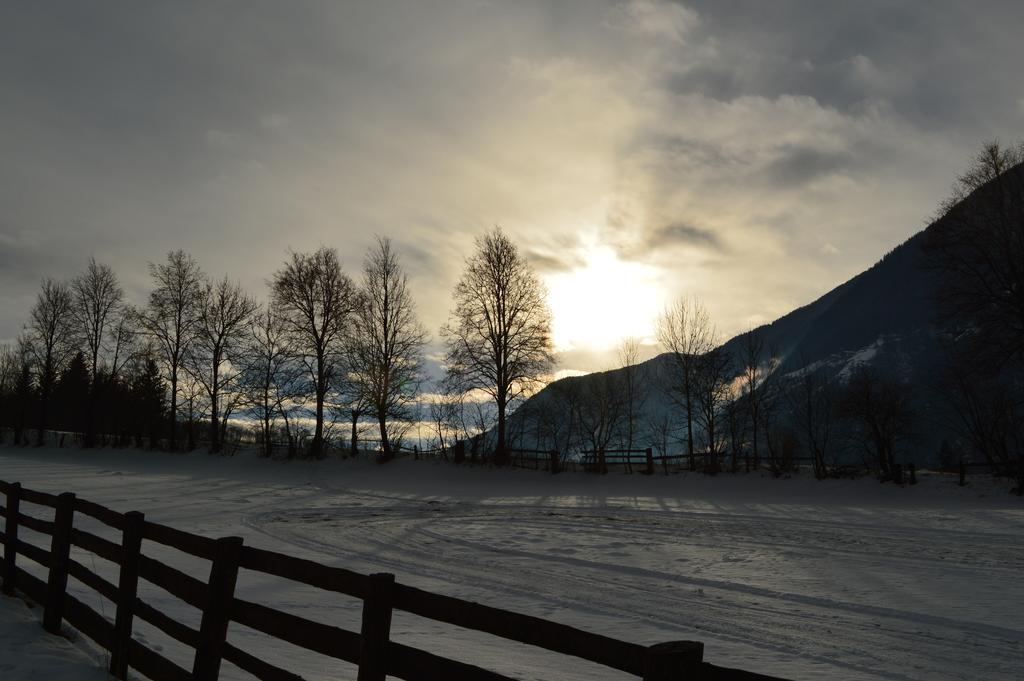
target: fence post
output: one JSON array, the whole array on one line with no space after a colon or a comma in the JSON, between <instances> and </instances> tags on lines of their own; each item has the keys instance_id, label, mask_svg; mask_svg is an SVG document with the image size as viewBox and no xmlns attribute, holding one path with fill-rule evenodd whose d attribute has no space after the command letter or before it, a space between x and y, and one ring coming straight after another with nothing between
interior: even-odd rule
<instances>
[{"instance_id":1,"label":"fence post","mask_svg":"<svg viewBox=\"0 0 1024 681\"><path fill-rule=\"evenodd\" d=\"M964 462L960 460L959 465L959 486L965 486L966 466Z\"/></svg>"},{"instance_id":2,"label":"fence post","mask_svg":"<svg viewBox=\"0 0 1024 681\"><path fill-rule=\"evenodd\" d=\"M44 629L51 633L59 633L63 617L64 601L67 586L68 570L75 497L73 493L67 492L59 495L57 500L51 545L50 565L43 619Z\"/></svg>"},{"instance_id":3,"label":"fence post","mask_svg":"<svg viewBox=\"0 0 1024 681\"><path fill-rule=\"evenodd\" d=\"M643 681L700 681L703 652L703 643L694 641L674 641L652 645L647 648L645 657Z\"/></svg>"},{"instance_id":4,"label":"fence post","mask_svg":"<svg viewBox=\"0 0 1024 681\"><path fill-rule=\"evenodd\" d=\"M202 615L198 645L196 649L193 668L193 678L197 681L216 681L218 677L224 645L230 619L230 610L236 584L243 541L242 537L226 537L217 540L208 585L208 598Z\"/></svg>"},{"instance_id":5,"label":"fence post","mask_svg":"<svg viewBox=\"0 0 1024 681\"><path fill-rule=\"evenodd\" d=\"M552 474L556 474L560 472L559 457L559 453L557 449L552 449L549 454L550 458L550 470Z\"/></svg>"},{"instance_id":6,"label":"fence post","mask_svg":"<svg viewBox=\"0 0 1024 681\"><path fill-rule=\"evenodd\" d=\"M6 496L6 511L3 577L3 593L7 595L14 595L16 577L16 561L18 538L18 520L21 492L21 484L16 482L9 485Z\"/></svg>"},{"instance_id":7,"label":"fence post","mask_svg":"<svg viewBox=\"0 0 1024 681\"><path fill-rule=\"evenodd\" d=\"M369 576L366 596L364 598L360 644L360 658L357 681L384 681L386 676L386 664L392 614L392 594L395 578L391 573L376 573Z\"/></svg>"},{"instance_id":8,"label":"fence post","mask_svg":"<svg viewBox=\"0 0 1024 681\"><path fill-rule=\"evenodd\" d=\"M916 467L914 463L908 463L909 483L911 485L917 485L916 472Z\"/></svg>"},{"instance_id":9,"label":"fence post","mask_svg":"<svg viewBox=\"0 0 1024 681\"><path fill-rule=\"evenodd\" d=\"M646 467L646 475L653 475L654 471L654 465L652 448L649 447L645 449Z\"/></svg>"},{"instance_id":10,"label":"fence post","mask_svg":"<svg viewBox=\"0 0 1024 681\"><path fill-rule=\"evenodd\" d=\"M133 617L137 592L140 556L144 518L142 513L134 511L124 514L124 526L122 530L122 553L119 576L114 631L111 653L110 674L116 678L123 680L127 678L128 662L128 653L132 631Z\"/></svg>"}]
</instances>

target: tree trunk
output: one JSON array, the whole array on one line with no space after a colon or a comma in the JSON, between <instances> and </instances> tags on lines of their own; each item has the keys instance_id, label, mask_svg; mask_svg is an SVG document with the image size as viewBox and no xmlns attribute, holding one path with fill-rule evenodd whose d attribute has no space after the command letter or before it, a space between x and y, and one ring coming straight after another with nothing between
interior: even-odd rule
<instances>
[{"instance_id":1,"label":"tree trunk","mask_svg":"<svg viewBox=\"0 0 1024 681\"><path fill-rule=\"evenodd\" d=\"M351 455L353 458L358 457L358 419L361 414L357 411L353 410L352 414L351 431Z\"/></svg>"},{"instance_id":2,"label":"tree trunk","mask_svg":"<svg viewBox=\"0 0 1024 681\"><path fill-rule=\"evenodd\" d=\"M495 465L502 466L507 463L507 452L505 444L506 436L506 400L504 395L500 394L497 401L498 411L498 426L496 447L494 457Z\"/></svg>"},{"instance_id":3,"label":"tree trunk","mask_svg":"<svg viewBox=\"0 0 1024 681\"><path fill-rule=\"evenodd\" d=\"M44 443L46 424L47 425L49 402L52 386L55 380L52 366L53 362L48 351L44 367L41 385L37 429L37 446L42 446Z\"/></svg>"},{"instance_id":4,"label":"tree trunk","mask_svg":"<svg viewBox=\"0 0 1024 681\"><path fill-rule=\"evenodd\" d=\"M170 412L169 435L169 449L174 452L177 448L177 399L178 392L177 388L178 380L178 366L174 365L171 372L171 391Z\"/></svg>"},{"instance_id":5,"label":"tree trunk","mask_svg":"<svg viewBox=\"0 0 1024 681\"><path fill-rule=\"evenodd\" d=\"M382 410L378 410L378 419L383 456L385 460L390 460L392 456L390 444L387 433L386 422L386 418Z\"/></svg>"},{"instance_id":6,"label":"tree trunk","mask_svg":"<svg viewBox=\"0 0 1024 681\"><path fill-rule=\"evenodd\" d=\"M685 389L685 396L687 415L687 439L689 463L689 471L696 471L696 465L693 441L693 430L692 403L688 380Z\"/></svg>"},{"instance_id":7,"label":"tree trunk","mask_svg":"<svg viewBox=\"0 0 1024 681\"><path fill-rule=\"evenodd\" d=\"M263 426L265 456L271 458L273 454L272 434L271 429L269 411L265 407L264 411Z\"/></svg>"},{"instance_id":8,"label":"tree trunk","mask_svg":"<svg viewBox=\"0 0 1024 681\"><path fill-rule=\"evenodd\" d=\"M90 390L91 394L86 409L86 429L84 442L84 446L88 449L96 445L96 406L99 399L100 390L97 380L98 354L98 346L94 350L92 356L91 377Z\"/></svg>"},{"instance_id":9,"label":"tree trunk","mask_svg":"<svg viewBox=\"0 0 1024 681\"><path fill-rule=\"evenodd\" d=\"M320 459L323 455L323 434L324 412L324 404L326 389L326 379L323 353L318 354L316 397L315 430L313 440L311 444L310 454L313 458Z\"/></svg>"},{"instance_id":10,"label":"tree trunk","mask_svg":"<svg viewBox=\"0 0 1024 681\"><path fill-rule=\"evenodd\" d=\"M96 405L99 398L99 392L95 367L96 367L96 356L94 353L93 358L93 367L89 389L90 393L86 408L85 419L85 429L83 446L86 448L94 447L96 443Z\"/></svg>"},{"instance_id":11,"label":"tree trunk","mask_svg":"<svg viewBox=\"0 0 1024 681\"><path fill-rule=\"evenodd\" d=\"M220 427L218 413L219 406L217 396L212 396L211 401L210 442L210 453L219 453L221 449L220 440Z\"/></svg>"},{"instance_id":12,"label":"tree trunk","mask_svg":"<svg viewBox=\"0 0 1024 681\"><path fill-rule=\"evenodd\" d=\"M219 369L220 357L219 352L215 352L213 358L211 394L210 443L210 453L219 453L221 450L221 436L219 420Z\"/></svg>"},{"instance_id":13,"label":"tree trunk","mask_svg":"<svg viewBox=\"0 0 1024 681\"><path fill-rule=\"evenodd\" d=\"M752 417L752 447L755 466L759 461L758 436L758 416L756 407L752 409L753 416Z\"/></svg>"},{"instance_id":14,"label":"tree trunk","mask_svg":"<svg viewBox=\"0 0 1024 681\"><path fill-rule=\"evenodd\" d=\"M41 447L44 443L45 435L46 423L48 415L49 390L45 388L40 392L40 397L37 427L37 440L36 445Z\"/></svg>"}]
</instances>

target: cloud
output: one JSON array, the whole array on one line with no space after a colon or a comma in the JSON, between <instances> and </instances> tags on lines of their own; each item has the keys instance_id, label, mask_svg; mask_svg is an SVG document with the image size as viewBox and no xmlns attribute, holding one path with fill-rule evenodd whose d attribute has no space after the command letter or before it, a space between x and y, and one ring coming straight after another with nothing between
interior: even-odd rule
<instances>
[{"instance_id":1,"label":"cloud","mask_svg":"<svg viewBox=\"0 0 1024 681\"><path fill-rule=\"evenodd\" d=\"M978 144L989 137L1011 138L1020 127L1020 92L1009 86L1024 55L1017 29L1024 21L1024 4L993 1L983 13L959 3L775 3L769 13L756 1L514 2L325 3L296 6L258 0L243 9L229 3L182 2L157 5L6 3L0 9L0 24L19 27L0 43L0 147L5 151L0 176L0 338L17 334L42 276L73 276L92 254L115 267L134 302L143 301L149 285L146 264L174 248L189 249L212 275L228 274L260 297L287 250L335 246L352 273L376 234L391 235L408 270L425 326L435 331L448 316L449 296L477 233L501 223L540 271L568 272L585 260L584 247L606 246L649 267L667 296L690 292L703 296L724 332L743 330L752 315L781 315L855 274L919 228ZM573 359L575 369L603 363L590 355ZM823 258L823 243L838 250Z\"/></svg>"},{"instance_id":2,"label":"cloud","mask_svg":"<svg viewBox=\"0 0 1024 681\"><path fill-rule=\"evenodd\" d=\"M812 146L794 145L787 148L780 149L777 157L766 164L763 173L772 185L788 189L797 188L828 175L850 169L854 166L856 159L848 149L819 149Z\"/></svg>"},{"instance_id":3,"label":"cloud","mask_svg":"<svg viewBox=\"0 0 1024 681\"><path fill-rule=\"evenodd\" d=\"M649 236L647 242L651 248L665 247L681 243L709 247L716 250L722 247L718 238L713 232L683 223L676 223L663 226L653 231Z\"/></svg>"},{"instance_id":4,"label":"cloud","mask_svg":"<svg viewBox=\"0 0 1024 681\"><path fill-rule=\"evenodd\" d=\"M546 253L528 248L525 248L525 258L541 273L552 273L569 272L580 267L584 264L578 253L573 252L565 253Z\"/></svg>"},{"instance_id":5,"label":"cloud","mask_svg":"<svg viewBox=\"0 0 1024 681\"><path fill-rule=\"evenodd\" d=\"M638 34L663 38L676 43L683 43L685 39L699 24L699 18L696 12L679 3L655 0L632 0L615 5L608 13L605 22L608 27Z\"/></svg>"},{"instance_id":6,"label":"cloud","mask_svg":"<svg viewBox=\"0 0 1024 681\"><path fill-rule=\"evenodd\" d=\"M680 250L721 252L725 249L719 237L713 231L701 228L682 222L675 222L645 230L631 231L624 231L616 245L616 249L620 257L626 260L645 261L678 256Z\"/></svg>"}]
</instances>

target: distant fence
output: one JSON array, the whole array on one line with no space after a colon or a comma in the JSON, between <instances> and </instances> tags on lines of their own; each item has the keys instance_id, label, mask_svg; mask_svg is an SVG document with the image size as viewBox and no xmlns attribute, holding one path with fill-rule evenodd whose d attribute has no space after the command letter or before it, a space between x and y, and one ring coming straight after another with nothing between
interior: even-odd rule
<instances>
[{"instance_id":1,"label":"distant fence","mask_svg":"<svg viewBox=\"0 0 1024 681\"><path fill-rule=\"evenodd\" d=\"M69 493L54 495L23 488L19 483L0 482L6 502L0 513L5 519L4 533L3 592L12 596L17 590L44 606L43 628L57 634L65 620L110 653L110 674L125 680L130 668L155 681L216 681L223 659L263 681L301 681L301 677L234 646L226 638L232 621L296 646L357 665L359 681L382 681L388 676L411 681L513 681L510 677L390 640L391 614L396 610L583 659L651 681L780 681L771 677L704 663L702 642L678 641L645 646L599 635L554 622L425 591L396 582L392 573L362 574L248 546L239 537L207 538L148 521L141 512L119 513ZM239 570L249 570L362 599L362 624L359 634L235 597L234 592ZM192 670L186 670L133 637L133 621L137 616L195 651ZM202 612L199 631L179 622L137 597L139 578L156 585ZM176 549L210 568L206 582L142 554L142 539ZM116 606L113 623L67 592L67 580L71 576ZM69 556L73 545L120 566L118 584L112 584ZM122 532L120 545L74 526L74 518L80 513ZM51 537L49 551L19 539L20 526ZM48 569L48 579L44 582L16 564L20 555ZM22 513L22 502L54 510L52 521Z\"/></svg>"},{"instance_id":2,"label":"distant fence","mask_svg":"<svg viewBox=\"0 0 1024 681\"><path fill-rule=\"evenodd\" d=\"M619 469L627 473L638 473L650 475L661 473L665 475L686 470L701 472L752 471L764 470L775 474L788 473L799 473L802 468L813 468L813 459L809 457L787 457L783 462L765 457L756 462L750 454L734 459L726 453L713 456L704 451L696 451L692 456L687 453L669 454L658 453L653 448L635 449L576 450L570 452L512 447L507 449L508 454L507 465L512 467L553 472L576 471L603 473L613 469ZM441 455L441 450L420 450L419 458L448 458ZM477 457L475 463L492 463L492 454ZM456 456L452 458L457 464L465 460ZM446 450L454 452L457 448Z\"/></svg>"},{"instance_id":3,"label":"distant fence","mask_svg":"<svg viewBox=\"0 0 1024 681\"><path fill-rule=\"evenodd\" d=\"M1017 462L1011 461L994 463L986 462L973 462L961 461L953 468L946 468L940 469L944 472L958 474L959 482L959 486L966 486L968 473L972 469L979 469L992 475L1006 477L1020 477L1021 467L1024 467L1024 462Z\"/></svg>"}]
</instances>

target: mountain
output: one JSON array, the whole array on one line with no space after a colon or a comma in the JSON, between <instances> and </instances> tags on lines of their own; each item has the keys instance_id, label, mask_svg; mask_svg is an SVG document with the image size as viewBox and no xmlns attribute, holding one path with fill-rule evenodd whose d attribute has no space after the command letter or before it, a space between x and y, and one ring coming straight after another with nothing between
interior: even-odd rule
<instances>
[{"instance_id":1,"label":"mountain","mask_svg":"<svg viewBox=\"0 0 1024 681\"><path fill-rule=\"evenodd\" d=\"M925 267L925 254L921 251L928 230L924 230L894 249L872 267L830 291L815 301L786 315L772 323L730 339L722 347L738 359L748 333L761 334L767 348L771 348L782 361L777 370L787 374L812 366L833 367L835 374L840 374L859 362L891 368L902 367L903 372L914 371L920 364L933 362L938 351L937 342L941 332L935 321L934 286L932 273Z\"/></svg>"},{"instance_id":2,"label":"mountain","mask_svg":"<svg viewBox=\"0 0 1024 681\"><path fill-rule=\"evenodd\" d=\"M950 338L936 316L934 273L927 268L924 246L931 230L941 229L941 218L885 255L879 262L809 304L752 331L734 337L720 346L738 362L748 333L758 333L778 361L775 370L782 380L810 370L843 384L857 364L866 364L902 381L934 376L946 361L949 351L943 348L943 338ZM621 381L625 368L555 381L523 404L510 421L510 432L519 434L522 442L541 441L539 417L550 423L571 421L572 414L551 415L551 410L566 410L565 401L557 398L568 393L564 388L574 388L577 394L593 394L609 384L608 379ZM633 368L651 388L641 420L651 424L666 414L680 413L660 386L659 378L673 371L671 355L662 354ZM938 403L927 391L917 391L916 405L920 414L940 419ZM936 433L924 432L919 445L925 452L937 450ZM969 210L987 188L983 187L960 203L957 210ZM653 435L641 432L638 441L648 441ZM1008 172L1024 174L1024 165Z\"/></svg>"}]
</instances>

